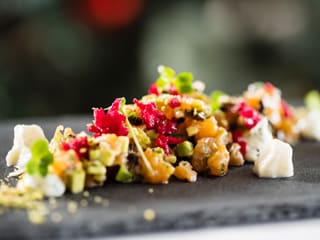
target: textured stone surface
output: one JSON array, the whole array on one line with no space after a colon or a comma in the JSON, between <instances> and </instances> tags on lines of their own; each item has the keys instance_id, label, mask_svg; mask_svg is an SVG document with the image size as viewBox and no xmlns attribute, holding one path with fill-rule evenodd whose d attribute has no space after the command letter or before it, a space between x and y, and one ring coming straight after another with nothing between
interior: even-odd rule
<instances>
[{"instance_id":1,"label":"textured stone surface","mask_svg":"<svg viewBox=\"0 0 320 240\"><path fill-rule=\"evenodd\" d=\"M75 214L67 213L67 203L71 200L81 201L82 195L68 195L58 200L58 207L54 211L63 215L62 223L53 223L49 217L45 224L38 226L29 223L24 211L10 211L0 216L0 239L13 238L39 239L50 238L56 239L65 238L92 237L109 236L122 234L179 229L189 229L203 227L212 227L273 221L285 221L306 218L320 217L320 143L304 142L294 147L294 154L295 176L288 179L258 179L251 171L252 165L231 169L227 176L220 178L200 178L197 182L192 184L174 181L167 185L156 186L145 184L124 184L108 183L102 188L90 190L89 204L86 208L80 207ZM90 118L84 117L77 118L71 117L63 117L52 119L28 119L17 121L0 122L0 166L1 176L5 170L4 163L5 154L11 146L13 137L13 126L17 123L37 123L45 128L46 136L51 137L57 123L72 127L77 131L84 129ZM156 217L154 221L146 222L143 217L143 211L148 208L155 209ZM110 202L110 206L106 207L94 202L95 195L107 198ZM148 188L153 188L154 192L149 194Z\"/></svg>"}]
</instances>

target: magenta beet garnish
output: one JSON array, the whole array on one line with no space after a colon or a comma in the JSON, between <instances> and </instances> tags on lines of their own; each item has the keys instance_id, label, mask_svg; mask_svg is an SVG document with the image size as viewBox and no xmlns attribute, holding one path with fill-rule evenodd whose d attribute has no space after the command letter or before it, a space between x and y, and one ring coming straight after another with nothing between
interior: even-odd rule
<instances>
[{"instance_id":1,"label":"magenta beet garnish","mask_svg":"<svg viewBox=\"0 0 320 240\"><path fill-rule=\"evenodd\" d=\"M112 104L108 112L107 113L101 108L95 108L94 111L94 119L93 124L88 125L88 131L94 133L94 136L97 137L105 133L112 133L117 135L118 136L127 136L128 134L128 129L126 125L126 116L123 114L119 112L120 106L121 108L121 103L122 99L121 98L117 98Z\"/></svg>"}]
</instances>

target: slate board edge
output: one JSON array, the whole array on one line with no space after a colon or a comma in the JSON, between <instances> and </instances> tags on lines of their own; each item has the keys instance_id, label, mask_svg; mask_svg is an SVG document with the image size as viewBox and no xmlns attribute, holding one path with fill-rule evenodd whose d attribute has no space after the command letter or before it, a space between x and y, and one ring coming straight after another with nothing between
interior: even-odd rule
<instances>
[{"instance_id":1,"label":"slate board edge","mask_svg":"<svg viewBox=\"0 0 320 240\"><path fill-rule=\"evenodd\" d=\"M159 216L152 222L148 222L142 218L138 218L134 221L119 221L112 224L101 225L98 230L88 227L84 221L83 225L73 229L64 230L58 225L52 225L48 231L28 231L28 228L17 228L13 235L9 233L2 227L0 227L1 239L78 239L122 236L124 235L163 232L183 230L192 230L204 228L208 228L238 226L250 224L256 224L272 222L293 221L297 220L319 218L320 216L320 202L317 201L307 206L302 204L278 204L267 206L263 205L253 206L248 212L248 209L224 208L217 212L211 212L207 210L187 212L173 217ZM41 228L42 225L30 227Z\"/></svg>"}]
</instances>

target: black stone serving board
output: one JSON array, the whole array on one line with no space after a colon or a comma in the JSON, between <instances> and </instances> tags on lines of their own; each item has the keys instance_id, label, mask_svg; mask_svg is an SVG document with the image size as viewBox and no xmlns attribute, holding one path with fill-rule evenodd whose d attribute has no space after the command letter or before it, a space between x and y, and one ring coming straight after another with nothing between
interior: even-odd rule
<instances>
[{"instance_id":1,"label":"black stone serving board","mask_svg":"<svg viewBox=\"0 0 320 240\"><path fill-rule=\"evenodd\" d=\"M0 216L0 239L62 239L96 237L104 237L134 233L223 226L275 221L285 221L320 217L320 143L310 142L303 142L294 147L294 156L295 176L287 179L259 179L251 171L252 165L248 164L239 168L232 168L225 177L215 178L200 177L196 183L190 183L171 181L168 185L126 184L109 183L102 187L90 190L89 206L85 207L79 207L76 213L72 214L67 211L66 205L71 200L79 201L84 198L82 194L78 195L69 194L57 200L59 206L54 211L62 214L63 218L60 223L54 223L48 218L47 222L41 225L34 225L29 222L26 213L20 210L10 210ZM45 130L47 137L52 137L56 125L61 124L72 127L77 131L85 129L86 123L90 122L90 117L77 117L68 116L57 118L26 119L10 121L1 121L0 126L0 152L1 160L0 169L0 178L7 172L4 162L6 153L12 145L14 125L18 123L30 124L36 123L42 126ZM150 208L155 210L156 218L148 223L143 217L144 210ZM100 196L110 201L109 207L103 206L94 201L94 196ZM151 187L155 191L152 193L148 192Z\"/></svg>"}]
</instances>

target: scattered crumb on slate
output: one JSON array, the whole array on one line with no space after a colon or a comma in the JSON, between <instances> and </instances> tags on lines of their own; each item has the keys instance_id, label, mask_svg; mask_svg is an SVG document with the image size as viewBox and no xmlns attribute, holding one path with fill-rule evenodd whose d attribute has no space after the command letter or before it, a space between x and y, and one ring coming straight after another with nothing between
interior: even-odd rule
<instances>
[{"instance_id":1,"label":"scattered crumb on slate","mask_svg":"<svg viewBox=\"0 0 320 240\"><path fill-rule=\"evenodd\" d=\"M84 197L89 197L90 196L90 192L86 191L84 191L83 194Z\"/></svg>"},{"instance_id":2,"label":"scattered crumb on slate","mask_svg":"<svg viewBox=\"0 0 320 240\"><path fill-rule=\"evenodd\" d=\"M94 196L94 202L97 203L101 203L102 201L102 197L97 195L98 196Z\"/></svg>"},{"instance_id":3,"label":"scattered crumb on slate","mask_svg":"<svg viewBox=\"0 0 320 240\"><path fill-rule=\"evenodd\" d=\"M147 209L145 210L143 215L145 220L148 221L153 221L155 219L156 215L155 211L152 209Z\"/></svg>"},{"instance_id":4,"label":"scattered crumb on slate","mask_svg":"<svg viewBox=\"0 0 320 240\"><path fill-rule=\"evenodd\" d=\"M101 203L103 207L109 207L110 203L111 202L107 199L103 199Z\"/></svg>"},{"instance_id":5,"label":"scattered crumb on slate","mask_svg":"<svg viewBox=\"0 0 320 240\"><path fill-rule=\"evenodd\" d=\"M80 201L80 205L83 207L87 207L88 205L88 200L86 199L81 199Z\"/></svg>"},{"instance_id":6,"label":"scattered crumb on slate","mask_svg":"<svg viewBox=\"0 0 320 240\"><path fill-rule=\"evenodd\" d=\"M57 212L52 212L50 216L52 222L56 223L60 223L61 222L63 218L61 214Z\"/></svg>"},{"instance_id":7,"label":"scattered crumb on slate","mask_svg":"<svg viewBox=\"0 0 320 240\"><path fill-rule=\"evenodd\" d=\"M77 202L73 201L69 201L67 205L67 208L68 212L73 214L77 212L78 206Z\"/></svg>"}]
</instances>

